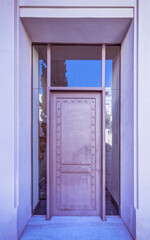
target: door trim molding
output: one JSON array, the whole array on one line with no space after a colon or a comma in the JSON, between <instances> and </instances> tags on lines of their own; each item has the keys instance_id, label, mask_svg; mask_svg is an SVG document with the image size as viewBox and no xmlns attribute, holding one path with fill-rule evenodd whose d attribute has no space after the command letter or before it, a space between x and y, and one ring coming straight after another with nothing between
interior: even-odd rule
<instances>
[{"instance_id":1,"label":"door trim molding","mask_svg":"<svg viewBox=\"0 0 150 240\"><path fill-rule=\"evenodd\" d=\"M46 177L47 181L47 199L46 214L46 218L48 221L51 217L50 198L50 170L49 172L50 164L49 147L50 139L50 135L48 134L50 130L50 124L49 120L47 122L47 134L46 139L47 155L46 167L47 175ZM51 51L50 44L48 44L47 47L47 120L48 118L49 119L50 113L50 96L49 92L50 94L49 87L50 89L51 69Z\"/></svg>"},{"instance_id":2,"label":"door trim molding","mask_svg":"<svg viewBox=\"0 0 150 240\"><path fill-rule=\"evenodd\" d=\"M105 159L105 89L103 88L96 88L92 89L90 88L89 87L88 92L101 92L102 96L101 106L102 110L101 123L102 134L101 139L102 139L101 144L101 150L102 148L101 157L101 211L100 216L104 221L106 220L105 205ZM50 164L51 159L50 158L50 151L49 153L51 146L50 148L51 141L50 143L51 127L51 122L48 120L47 121L47 213L46 218L48 221L51 217L51 189ZM50 105L51 93L55 91L56 92L77 92L81 91L84 92L86 91L87 92L86 88L83 89L79 88L73 88L69 89L65 88L54 88L48 87L47 90L47 101L49 101L49 103L47 103L47 119L51 119L50 118L51 107Z\"/></svg>"},{"instance_id":3,"label":"door trim molding","mask_svg":"<svg viewBox=\"0 0 150 240\"><path fill-rule=\"evenodd\" d=\"M91 91L89 92L94 91L102 91L105 89L102 87L49 87L48 90L51 91L88 91L86 92Z\"/></svg>"}]
</instances>

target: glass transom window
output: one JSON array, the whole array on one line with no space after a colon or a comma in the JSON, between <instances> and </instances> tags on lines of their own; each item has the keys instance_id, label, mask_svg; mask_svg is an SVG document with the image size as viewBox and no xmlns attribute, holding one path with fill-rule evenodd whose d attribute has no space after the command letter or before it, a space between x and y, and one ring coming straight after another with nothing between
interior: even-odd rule
<instances>
[{"instance_id":1,"label":"glass transom window","mask_svg":"<svg viewBox=\"0 0 150 240\"><path fill-rule=\"evenodd\" d=\"M77 46L71 45L67 46L63 45L52 45L51 48L52 59L51 66L51 86L56 87L101 87L101 46Z\"/></svg>"}]
</instances>

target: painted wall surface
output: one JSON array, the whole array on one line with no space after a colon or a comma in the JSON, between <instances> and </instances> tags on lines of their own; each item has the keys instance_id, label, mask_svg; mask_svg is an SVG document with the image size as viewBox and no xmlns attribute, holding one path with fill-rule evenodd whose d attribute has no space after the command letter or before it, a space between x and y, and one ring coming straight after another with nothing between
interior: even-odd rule
<instances>
[{"instance_id":1,"label":"painted wall surface","mask_svg":"<svg viewBox=\"0 0 150 240\"><path fill-rule=\"evenodd\" d=\"M150 239L150 126L149 122L150 116L150 60L150 25L149 27L150 19L150 2L146 0L139 0L139 9L138 13L139 17L138 33L139 37L138 42L138 51L139 49L138 56L138 199L137 222L137 240L145 240Z\"/></svg>"},{"instance_id":2,"label":"painted wall surface","mask_svg":"<svg viewBox=\"0 0 150 240\"><path fill-rule=\"evenodd\" d=\"M122 43L121 48L121 216L133 236L135 236L135 222L134 199L134 167L133 163L134 155L133 135L134 131L133 124L133 108L134 100L133 102L134 96L133 88L134 78L134 27L133 23L132 23Z\"/></svg>"},{"instance_id":3,"label":"painted wall surface","mask_svg":"<svg viewBox=\"0 0 150 240\"><path fill-rule=\"evenodd\" d=\"M64 17L59 19L60 18L42 18L21 18L33 42L37 42L64 43L91 43L95 44L104 43L112 44L121 43L126 32L130 24L131 19L125 18L108 18L110 19L104 18L97 19L89 18L84 18L82 17L74 19L74 18L65 19Z\"/></svg>"},{"instance_id":4,"label":"painted wall surface","mask_svg":"<svg viewBox=\"0 0 150 240\"><path fill-rule=\"evenodd\" d=\"M133 0L112 0L104 0L106 1L100 0L70 0L56 0L58 1L50 0L20 0L20 6L46 6L44 7L51 6L87 6L106 7L112 7L110 6L117 7L124 7L128 6L130 7L134 6L135 1Z\"/></svg>"},{"instance_id":5,"label":"painted wall surface","mask_svg":"<svg viewBox=\"0 0 150 240\"><path fill-rule=\"evenodd\" d=\"M120 158L119 153L120 147L119 143L120 139L119 140L120 135L119 128L120 114L119 116L120 104L119 91L120 71L120 54L119 50L116 54L116 56L113 60L113 64L112 81L112 195L116 202L117 202L118 206L120 205L120 169Z\"/></svg>"},{"instance_id":6,"label":"painted wall surface","mask_svg":"<svg viewBox=\"0 0 150 240\"><path fill-rule=\"evenodd\" d=\"M18 218L18 237L19 237L31 215L31 43L30 39L23 26L20 21L19 28L19 84L19 140L20 138L19 145L19 197Z\"/></svg>"},{"instance_id":7,"label":"painted wall surface","mask_svg":"<svg viewBox=\"0 0 150 240\"><path fill-rule=\"evenodd\" d=\"M3 0L0 3L0 67L0 81L1 85L0 102L1 102L0 107L0 212L1 216L0 221L0 240L12 240L16 239L17 231L17 209L15 206L15 183L14 179L15 155L15 139L14 128L15 106L14 102L15 100L15 94L14 90L15 80L15 41L14 22L15 18L14 13L14 8L15 6L14 1L10 0L5 1Z\"/></svg>"}]
</instances>

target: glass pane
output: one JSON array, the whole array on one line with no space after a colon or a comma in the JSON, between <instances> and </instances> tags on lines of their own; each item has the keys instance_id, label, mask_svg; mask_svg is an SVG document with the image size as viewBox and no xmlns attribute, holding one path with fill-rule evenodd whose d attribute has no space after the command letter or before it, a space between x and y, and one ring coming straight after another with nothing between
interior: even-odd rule
<instances>
[{"instance_id":1,"label":"glass pane","mask_svg":"<svg viewBox=\"0 0 150 240\"><path fill-rule=\"evenodd\" d=\"M120 87L120 75L119 77L120 71L119 72L120 64L120 46L107 46L106 49L106 59L105 66L106 64L105 79L105 86L106 88L115 89L119 89Z\"/></svg>"},{"instance_id":2,"label":"glass pane","mask_svg":"<svg viewBox=\"0 0 150 240\"><path fill-rule=\"evenodd\" d=\"M51 84L52 86L73 87L101 87L101 46L52 46L51 49L52 53L51 72Z\"/></svg>"},{"instance_id":3,"label":"glass pane","mask_svg":"<svg viewBox=\"0 0 150 240\"><path fill-rule=\"evenodd\" d=\"M120 198L119 200L120 192L120 177L119 179L120 172L119 167L120 169L119 156L119 146L120 148L119 139L119 107L120 109L119 102L119 82L120 50L120 46L107 46L106 49L106 72L105 79L106 93L105 97L106 107L106 114L105 118L106 124L105 132L106 150L106 215L119 215L119 210Z\"/></svg>"},{"instance_id":4,"label":"glass pane","mask_svg":"<svg viewBox=\"0 0 150 240\"><path fill-rule=\"evenodd\" d=\"M46 118L47 116L46 109L47 93L46 95L47 85L47 45L34 45L33 48L33 210L34 214L46 214Z\"/></svg>"}]
</instances>

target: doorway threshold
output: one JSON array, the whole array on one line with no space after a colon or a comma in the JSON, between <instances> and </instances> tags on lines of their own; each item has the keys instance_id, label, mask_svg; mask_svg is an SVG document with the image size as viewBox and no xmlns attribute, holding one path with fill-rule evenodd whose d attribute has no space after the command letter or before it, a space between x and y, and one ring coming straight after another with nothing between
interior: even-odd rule
<instances>
[{"instance_id":1,"label":"doorway threshold","mask_svg":"<svg viewBox=\"0 0 150 240\"><path fill-rule=\"evenodd\" d=\"M68 240L106 240L133 240L133 239L127 229L122 220L119 216L107 216L107 221L102 221L100 217L92 216L87 217L79 216L56 216L52 217L50 221L46 221L46 216L42 215L34 215L30 220L27 225L20 239L23 240L30 240L34 239L39 240Z\"/></svg>"}]
</instances>

